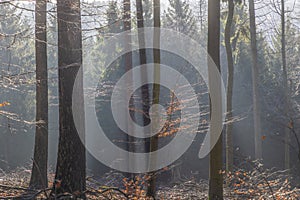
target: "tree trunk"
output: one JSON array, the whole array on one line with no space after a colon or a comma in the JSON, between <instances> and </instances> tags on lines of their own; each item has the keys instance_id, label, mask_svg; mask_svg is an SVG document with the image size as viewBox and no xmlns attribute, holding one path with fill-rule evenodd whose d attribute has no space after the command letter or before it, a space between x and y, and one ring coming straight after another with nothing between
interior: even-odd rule
<instances>
[{"instance_id":1,"label":"tree trunk","mask_svg":"<svg viewBox=\"0 0 300 200\"><path fill-rule=\"evenodd\" d=\"M204 16L207 14L205 14L207 3L206 5L206 0L200 0L199 3L199 13L200 27L200 31L203 31L204 27Z\"/></svg>"},{"instance_id":2,"label":"tree trunk","mask_svg":"<svg viewBox=\"0 0 300 200\"><path fill-rule=\"evenodd\" d=\"M233 56L231 42L231 31L234 13L234 0L228 0L228 13L225 30L225 45L226 49L228 66L227 85L227 119L229 122L227 122L226 129L226 170L228 171L232 171L233 167L233 145L232 126L232 122L230 122L231 121L233 116L232 111L232 99L233 95L234 67Z\"/></svg>"},{"instance_id":3,"label":"tree trunk","mask_svg":"<svg viewBox=\"0 0 300 200\"><path fill-rule=\"evenodd\" d=\"M160 31L155 29L153 41L154 47L157 47L157 49L153 49L154 65L154 81L157 83L161 82L160 81L160 64L161 60L159 46L160 48ZM154 13L154 26L155 28L159 28L161 27L160 12L160 0L155 0L153 1ZM154 84L153 87L153 105L158 104L159 104L160 90L160 85L158 84ZM153 197L155 196L156 188L156 177L152 176L150 180L150 182L148 190L148 196L152 196ZM150 152L152 152L157 151L158 147L158 136L157 134L150 138ZM158 126L159 122L158 116L159 112L158 114L154 109L154 118L153 122L153 126ZM150 159L151 165L155 165L156 159L158 159L154 157L150 157Z\"/></svg>"},{"instance_id":4,"label":"tree trunk","mask_svg":"<svg viewBox=\"0 0 300 200\"><path fill-rule=\"evenodd\" d=\"M48 157L48 85L47 62L47 27L46 23L47 11L47 0L37 0L35 6L35 32L36 38L35 42L36 60L36 127L35 142L33 164L31 177L30 182L30 187L40 189L48 187L47 171Z\"/></svg>"},{"instance_id":5,"label":"tree trunk","mask_svg":"<svg viewBox=\"0 0 300 200\"><path fill-rule=\"evenodd\" d=\"M123 15L124 31L130 31L131 29L131 4L130 0L124 0L123 3ZM131 70L132 66L132 55L131 53L127 53L125 57L125 65L126 71L127 71ZM130 49L131 51L131 37L129 33L128 36L127 34L125 39L124 37L125 43L125 49Z\"/></svg>"},{"instance_id":6,"label":"tree trunk","mask_svg":"<svg viewBox=\"0 0 300 200\"><path fill-rule=\"evenodd\" d=\"M143 8L142 0L136 0L136 4L137 20L137 27L140 29L144 28ZM145 45L145 37L144 32L139 30L138 33L138 37L139 47L144 47ZM139 49L140 65L146 64L146 50L144 49Z\"/></svg>"},{"instance_id":7,"label":"tree trunk","mask_svg":"<svg viewBox=\"0 0 300 200\"><path fill-rule=\"evenodd\" d=\"M285 4L284 0L281 0L281 30L282 28L281 35L281 46L282 66L282 74L283 78L284 94L284 110L284 114L287 119L285 123L284 132L285 130L285 169L289 169L290 167L290 146L289 148L290 142L290 131L287 124L289 123L288 119L289 115L289 90L287 76L287 70L286 51L286 38L285 31L286 33L285 22Z\"/></svg>"},{"instance_id":8,"label":"tree trunk","mask_svg":"<svg viewBox=\"0 0 300 200\"><path fill-rule=\"evenodd\" d=\"M144 65L147 63L147 59L145 45L145 38L144 29L143 31L144 26L143 7L142 0L136 0L137 19L138 33L139 51L140 65ZM142 89L142 109L143 113L142 120L142 124L145 126L149 124L150 123L149 112L149 86L147 85L143 85L141 89ZM149 82L147 80L147 69L148 68L145 67L141 68L141 80L145 80L145 82ZM147 139L145 141L145 147L144 145L145 150L149 149L149 143Z\"/></svg>"},{"instance_id":9,"label":"tree trunk","mask_svg":"<svg viewBox=\"0 0 300 200\"><path fill-rule=\"evenodd\" d=\"M130 71L132 68L132 63L131 42L132 44L131 34L126 34L124 40L124 48L129 51L126 55L124 55L125 64L125 68L126 72ZM124 31L130 32L131 30L131 4L130 0L124 0L123 3L123 15ZM127 146L127 150L130 152L135 152L135 138L128 135L127 138L128 145ZM127 122L127 133L134 131L133 128L130 123L131 120L126 118ZM132 72L131 75L126 81L127 81L127 85L131 85L133 81ZM128 166L133 165L134 167L134 163L131 164L130 162L137 162L133 159L135 158L129 158L128 156ZM130 99L133 100L129 102L131 102L130 109L134 109L134 103L135 105L134 99ZM133 178L133 174L128 173L127 176ZM130 93L129 88L126 92L126 95L130 95Z\"/></svg>"},{"instance_id":10,"label":"tree trunk","mask_svg":"<svg viewBox=\"0 0 300 200\"><path fill-rule=\"evenodd\" d=\"M220 0L209 0L208 3L208 53L220 71ZM223 199L223 180L222 173L220 173L222 170L222 134L210 153L209 187L209 199L214 200ZM214 80L209 80L212 81Z\"/></svg>"},{"instance_id":11,"label":"tree trunk","mask_svg":"<svg viewBox=\"0 0 300 200\"><path fill-rule=\"evenodd\" d=\"M58 187L54 187L55 193L60 193L67 192L72 194L76 193L80 196L84 198L84 195L81 195L86 188L86 183L85 179L86 175L86 159L85 148L80 138L79 133L83 139L84 137L84 113L83 90L82 85L79 87L81 91L76 91L78 94L76 100L75 99L78 108L82 109L82 122L79 126L83 130L77 130L73 121L72 108L72 91L76 76L78 73L82 81L83 68L82 70L82 44L81 21L80 0L57 0L58 36L58 62L59 70L58 69L59 82L59 139L57 165L55 179L60 184L54 184Z\"/></svg>"},{"instance_id":12,"label":"tree trunk","mask_svg":"<svg viewBox=\"0 0 300 200\"><path fill-rule=\"evenodd\" d=\"M259 92L258 88L259 84L259 80L258 59L257 41L256 36L256 26L255 9L254 0L249 0L249 7L250 25L251 45L252 63L253 61L252 68L252 77L253 99L253 118L254 122L255 152L255 159L262 159L262 149L261 130L260 114L259 97Z\"/></svg>"}]
</instances>

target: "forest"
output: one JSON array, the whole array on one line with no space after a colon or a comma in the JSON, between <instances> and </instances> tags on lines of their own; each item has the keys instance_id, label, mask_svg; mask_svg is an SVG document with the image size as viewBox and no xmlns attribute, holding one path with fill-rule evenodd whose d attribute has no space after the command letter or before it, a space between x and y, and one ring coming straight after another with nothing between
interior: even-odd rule
<instances>
[{"instance_id":1,"label":"forest","mask_svg":"<svg viewBox=\"0 0 300 200\"><path fill-rule=\"evenodd\" d=\"M300 200L300 0L0 0L0 199L58 199L185 200L195 199L224 200L230 199L285 200Z\"/></svg>"}]
</instances>

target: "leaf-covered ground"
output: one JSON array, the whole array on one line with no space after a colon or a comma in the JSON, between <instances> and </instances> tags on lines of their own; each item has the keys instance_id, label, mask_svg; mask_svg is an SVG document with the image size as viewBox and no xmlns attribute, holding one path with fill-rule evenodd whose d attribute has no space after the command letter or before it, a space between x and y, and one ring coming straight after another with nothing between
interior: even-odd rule
<instances>
[{"instance_id":1,"label":"leaf-covered ground","mask_svg":"<svg viewBox=\"0 0 300 200\"><path fill-rule=\"evenodd\" d=\"M274 200L284 199L295 200L300 199L300 188L292 187L287 171L278 171L266 170L262 171L258 170L249 171L239 170L231 173L219 172L224 174L224 199L276 199ZM132 179L125 178L121 173L111 172L100 178L92 177L87 177L87 189L86 194L89 199L97 199L101 200L116 199L147 199L145 190L148 176L137 176ZM28 189L28 185L30 178L30 171L24 168L8 173L2 171L0 174L0 199L45 199L50 198L50 190L53 183L49 181L49 189L45 190L32 190ZM183 180L171 186L160 186L155 199L175 200L184 199L188 200L193 199L208 199L208 181L204 180L199 181L191 180ZM60 194L55 199L65 199L76 198L76 194ZM53 180L53 173L49 173L49 180Z\"/></svg>"}]
</instances>

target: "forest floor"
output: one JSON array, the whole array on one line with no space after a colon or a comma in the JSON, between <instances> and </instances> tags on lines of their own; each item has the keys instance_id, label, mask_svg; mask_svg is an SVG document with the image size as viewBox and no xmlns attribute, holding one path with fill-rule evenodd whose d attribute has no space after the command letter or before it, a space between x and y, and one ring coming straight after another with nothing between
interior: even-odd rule
<instances>
[{"instance_id":1,"label":"forest floor","mask_svg":"<svg viewBox=\"0 0 300 200\"><path fill-rule=\"evenodd\" d=\"M274 200L284 199L295 200L300 199L300 187L291 187L292 183L287 177L290 177L286 171L277 171L267 170L262 172L258 170L248 172L241 170L232 173L221 172L224 176L224 199L276 199ZM86 194L89 199L97 199L101 200L116 199L120 200L124 199L152 199L146 198L145 183L145 177L137 176L133 179L127 179L121 173L111 172L100 178L90 177L87 178L87 189ZM50 193L53 183L49 182L49 189L45 190L32 190L28 189L28 185L30 178L30 170L26 169L19 169L9 173L0 172L0 199L45 199L49 198ZM169 200L208 199L208 181L204 180L196 181L192 178L191 180L181 180L176 183L158 187L156 199ZM69 199L77 194L63 194L56 197L56 199ZM49 180L55 179L53 173L49 173Z\"/></svg>"}]
</instances>

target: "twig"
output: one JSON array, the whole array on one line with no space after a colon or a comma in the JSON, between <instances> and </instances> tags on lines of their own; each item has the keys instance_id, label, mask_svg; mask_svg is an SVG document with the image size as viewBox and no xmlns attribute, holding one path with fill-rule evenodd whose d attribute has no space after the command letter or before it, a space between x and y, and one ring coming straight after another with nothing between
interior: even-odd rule
<instances>
[{"instance_id":1,"label":"twig","mask_svg":"<svg viewBox=\"0 0 300 200\"><path fill-rule=\"evenodd\" d=\"M99 196L96 194L99 194L105 198L105 199L110 200L107 196L102 193L100 193L96 190L92 189L95 191L89 190L88 190L84 193L88 193L95 196Z\"/></svg>"},{"instance_id":2,"label":"twig","mask_svg":"<svg viewBox=\"0 0 300 200\"><path fill-rule=\"evenodd\" d=\"M44 189L39 191L35 193L30 197L27 199L35 199L35 197L36 197L40 194L44 192L46 196L47 199L49 199L49 197L47 193L47 191L50 191L52 189L50 188L46 188L48 189Z\"/></svg>"},{"instance_id":3,"label":"twig","mask_svg":"<svg viewBox=\"0 0 300 200\"><path fill-rule=\"evenodd\" d=\"M5 185L0 184L0 188L8 189L9 191L9 189L20 190L27 191L36 192L37 190L20 187L17 187Z\"/></svg>"},{"instance_id":4,"label":"twig","mask_svg":"<svg viewBox=\"0 0 300 200\"><path fill-rule=\"evenodd\" d=\"M127 194L126 194L118 188L109 188L105 189L102 191L98 193L102 193L102 194L109 191L113 190L118 192L125 196L128 200L129 198Z\"/></svg>"}]
</instances>

